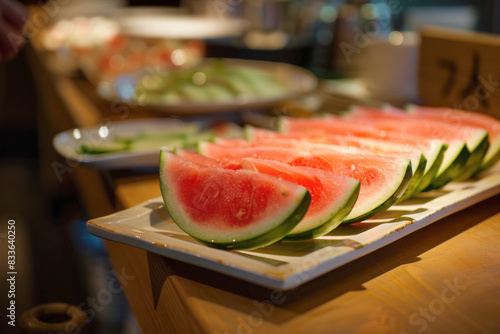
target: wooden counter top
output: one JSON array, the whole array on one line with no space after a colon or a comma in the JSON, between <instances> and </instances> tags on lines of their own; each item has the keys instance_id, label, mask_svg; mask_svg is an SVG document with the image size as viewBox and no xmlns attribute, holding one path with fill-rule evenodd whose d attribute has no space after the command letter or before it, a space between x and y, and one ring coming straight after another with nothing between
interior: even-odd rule
<instances>
[{"instance_id":1,"label":"wooden counter top","mask_svg":"<svg viewBox=\"0 0 500 334\"><path fill-rule=\"evenodd\" d=\"M396 242L284 294L173 260L123 244L107 241L108 252L116 269L134 277L125 288L126 295L144 333L422 333L469 333L478 332L493 333L500 328L495 315L500 309L500 251L498 244L500 233L500 196L496 196L439 221ZM137 204L159 194L157 180L140 180L117 186L118 200L128 206Z\"/></svg>"}]
</instances>

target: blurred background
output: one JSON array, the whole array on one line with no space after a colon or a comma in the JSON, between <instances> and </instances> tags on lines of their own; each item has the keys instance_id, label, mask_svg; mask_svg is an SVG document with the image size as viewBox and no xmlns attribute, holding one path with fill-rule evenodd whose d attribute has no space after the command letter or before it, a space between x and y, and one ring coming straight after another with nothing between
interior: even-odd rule
<instances>
[{"instance_id":1,"label":"blurred background","mask_svg":"<svg viewBox=\"0 0 500 334\"><path fill-rule=\"evenodd\" d=\"M338 111L352 103L379 104L381 100L397 104L401 101L419 102L416 87L416 70L418 43L415 33L424 25L437 25L466 30L500 33L500 4L493 0L333 0L329 1L309 0L119 1L74 1L47 1L44 5L49 18L14 60L0 62L0 214L1 218L0 244L5 255L6 221L14 218L17 228L18 291L18 312L43 303L58 301L79 305L98 292L112 274L102 241L86 232L85 223L90 217L70 176L58 181L51 163L58 159L50 143L52 134L45 125L52 122L41 109L46 95L38 63L32 59L36 53L48 53L46 65L50 70L97 86L118 76L148 66L183 67L204 57L220 57L262 60L290 63L309 70L322 79L323 98L322 105ZM92 324L95 333L134 333L138 332L124 296L116 296ZM33 8L40 8L40 2L23 2ZM396 75L389 73L385 67L391 67ZM298 105L318 102L305 100Z\"/></svg>"}]
</instances>

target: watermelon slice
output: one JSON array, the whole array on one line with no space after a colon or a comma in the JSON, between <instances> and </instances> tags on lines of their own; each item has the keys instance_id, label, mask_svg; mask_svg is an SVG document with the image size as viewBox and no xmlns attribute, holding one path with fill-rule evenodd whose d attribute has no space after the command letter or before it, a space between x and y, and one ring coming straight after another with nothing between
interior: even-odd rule
<instances>
[{"instance_id":1,"label":"watermelon slice","mask_svg":"<svg viewBox=\"0 0 500 334\"><path fill-rule=\"evenodd\" d=\"M388 208L396 202L404 193L411 178L412 172L409 160L390 157L381 157L372 155L354 154L345 154L333 151L325 151L309 152L294 148L272 147L232 147L228 145L220 145L203 141L199 146L199 152L211 158L223 161L240 161L244 158L253 158L277 161L294 166L301 166L322 169L340 175L354 178L362 182L358 199L351 212L343 222L348 223L364 220Z\"/></svg>"},{"instance_id":2,"label":"watermelon slice","mask_svg":"<svg viewBox=\"0 0 500 334\"><path fill-rule=\"evenodd\" d=\"M301 133L296 133L282 134L267 130L254 128L250 126L245 126L245 137L249 140L257 143L271 140L271 143L281 140L298 140L310 143L330 145L332 149L341 147L348 148L355 153L362 154L391 155L411 159L413 175L405 193L400 200L408 198L417 193L417 188L425 181L424 187L428 186L434 178L439 166L435 166L433 170L427 163L427 159L420 149L411 145L366 138L340 135L305 135ZM224 140L218 140L217 143L224 143Z\"/></svg>"},{"instance_id":3,"label":"watermelon slice","mask_svg":"<svg viewBox=\"0 0 500 334\"><path fill-rule=\"evenodd\" d=\"M184 231L200 242L212 247L226 249L253 249L273 243L283 238L299 223L306 213L311 199L309 192L303 187L274 177L245 170L236 171L213 167L206 167L183 159L172 153L161 151L160 160L160 186L165 205L175 223Z\"/></svg>"},{"instance_id":4,"label":"watermelon slice","mask_svg":"<svg viewBox=\"0 0 500 334\"><path fill-rule=\"evenodd\" d=\"M340 135L348 137L356 137L374 139L395 144L404 144L414 147L422 152L425 156L427 160L425 175L415 191L414 194L427 189L437 176L440 170L444 177L451 173L450 179L455 176L454 170L459 162L458 166L463 166L467 157L457 154L454 147L447 154L448 144L435 140L425 139L419 136L406 135L404 136L397 132L389 131L382 131L366 125L353 124L339 119L332 121L328 118L316 118L312 119L298 118L287 118L283 117L278 120L278 128L282 133L305 136L305 137L323 135ZM447 160L447 166L442 162L446 156ZM463 150L465 143L458 147ZM247 136L249 130L246 128Z\"/></svg>"},{"instance_id":5,"label":"watermelon slice","mask_svg":"<svg viewBox=\"0 0 500 334\"><path fill-rule=\"evenodd\" d=\"M278 124L280 129L286 132L300 131L312 133L318 133L318 131L324 131L330 133L339 133L347 135L366 136L377 136L380 138L389 138L403 141L411 137L411 140L418 138L423 141L430 138L416 132L403 132L397 125L400 121L389 120L385 122L392 127L391 129L366 125L367 123L372 124L377 122L370 119L369 122L364 121L350 121L331 116L330 117L321 119L301 119L281 118ZM456 140L449 140L446 142L447 148L436 177L428 187L423 190L428 190L440 187L459 177L461 173L464 169L470 154L464 141Z\"/></svg>"},{"instance_id":6,"label":"watermelon slice","mask_svg":"<svg viewBox=\"0 0 500 334\"><path fill-rule=\"evenodd\" d=\"M467 179L479 170L489 146L489 133L484 129L468 125L439 121L429 118L416 117L408 114L402 110L392 107L386 108L385 112L376 109L363 107L355 107L348 115L349 119L365 121L370 118L371 123L377 127L386 130L394 130L394 126L405 133L421 134L428 137L446 141L450 140L454 141L457 140L466 142L467 147L470 153L467 163L457 179Z\"/></svg>"},{"instance_id":7,"label":"watermelon slice","mask_svg":"<svg viewBox=\"0 0 500 334\"><path fill-rule=\"evenodd\" d=\"M489 133L490 139L490 145L484 157L478 172L486 170L496 164L500 159L500 120L484 114L474 112L442 107L422 107L414 105L409 105L408 110L409 114L413 117L421 119L430 119L447 123L448 124L472 126L485 129Z\"/></svg>"},{"instance_id":8,"label":"watermelon slice","mask_svg":"<svg viewBox=\"0 0 500 334\"><path fill-rule=\"evenodd\" d=\"M345 219L352 209L359 195L360 182L352 178L339 176L327 171L306 167L293 167L280 162L248 158L242 160L241 164L243 168L274 176L284 180L298 184L308 189L312 199L308 211L300 223L284 238L290 240L305 240L317 237L328 233L340 224L344 218Z\"/></svg>"}]
</instances>

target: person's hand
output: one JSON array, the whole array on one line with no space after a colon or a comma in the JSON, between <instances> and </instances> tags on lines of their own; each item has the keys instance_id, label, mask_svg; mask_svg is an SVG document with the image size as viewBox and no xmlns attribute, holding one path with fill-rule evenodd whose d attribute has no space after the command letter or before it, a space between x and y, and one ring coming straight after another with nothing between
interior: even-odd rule
<instances>
[{"instance_id":1,"label":"person's hand","mask_svg":"<svg viewBox=\"0 0 500 334\"><path fill-rule=\"evenodd\" d=\"M22 30L28 19L29 15L25 8L20 4L13 0L0 0L0 60L5 59L12 59L22 47L24 40Z\"/></svg>"}]
</instances>

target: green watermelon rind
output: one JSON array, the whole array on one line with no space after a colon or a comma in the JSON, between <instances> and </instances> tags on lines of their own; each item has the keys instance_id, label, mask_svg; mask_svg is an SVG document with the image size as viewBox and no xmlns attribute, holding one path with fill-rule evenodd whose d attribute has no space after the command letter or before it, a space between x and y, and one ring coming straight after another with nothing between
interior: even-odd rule
<instances>
[{"instance_id":1,"label":"green watermelon rind","mask_svg":"<svg viewBox=\"0 0 500 334\"><path fill-rule=\"evenodd\" d=\"M287 121L286 117L278 117L276 123L276 131L280 132L281 133L287 133L288 131L287 125Z\"/></svg>"},{"instance_id":2,"label":"green watermelon rind","mask_svg":"<svg viewBox=\"0 0 500 334\"><path fill-rule=\"evenodd\" d=\"M419 157L419 160L416 168L414 169L412 177L404 193L400 198L399 201L401 201L409 198L412 197L422 180L424 176L425 168L427 163L427 159L423 153L421 153Z\"/></svg>"},{"instance_id":3,"label":"green watermelon rind","mask_svg":"<svg viewBox=\"0 0 500 334\"><path fill-rule=\"evenodd\" d=\"M343 224L355 223L370 218L379 213L387 209L396 203L402 196L405 192L410 181L412 177L412 170L411 163L408 159L408 164L404 165L405 167L403 175L400 180L398 187L390 194L377 206L361 215L356 216L352 217L352 211L347 218L342 221Z\"/></svg>"},{"instance_id":4,"label":"green watermelon rind","mask_svg":"<svg viewBox=\"0 0 500 334\"><path fill-rule=\"evenodd\" d=\"M449 183L457 179L462 173L465 167L470 156L470 153L465 142L456 142L454 143L450 143L445 153L445 156L441 165L440 170L432 182L424 191L434 190L440 188Z\"/></svg>"},{"instance_id":5,"label":"green watermelon rind","mask_svg":"<svg viewBox=\"0 0 500 334\"><path fill-rule=\"evenodd\" d=\"M489 136L488 132L485 131L484 135L479 139L477 144L473 148L469 147L468 148L470 152L470 156L460 176L456 179L457 181L469 179L472 176L481 168L482 162L487 152L490 145Z\"/></svg>"},{"instance_id":6,"label":"green watermelon rind","mask_svg":"<svg viewBox=\"0 0 500 334\"><path fill-rule=\"evenodd\" d=\"M480 168L475 172L477 173L482 172L492 167L499 161L500 161L500 136L498 136L495 140L491 141L490 142L490 146L482 162Z\"/></svg>"},{"instance_id":7,"label":"green watermelon rind","mask_svg":"<svg viewBox=\"0 0 500 334\"><path fill-rule=\"evenodd\" d=\"M287 216L282 218L279 223L273 223L272 227L268 229L264 229L257 235L252 236L246 239L244 235L235 235L234 238L239 240L235 242L218 241L216 233L205 238L199 237L196 232L186 228L186 219L180 211L178 206L175 202L174 197L170 190L168 183L162 175L165 175L165 170L168 166L168 160L166 151L160 151L160 189L166 208L174 222L186 233L201 243L214 248L229 250L248 250L266 246L283 239L300 221L307 212L311 199L309 192L305 188L300 193L297 199L295 207L291 208L287 211Z\"/></svg>"},{"instance_id":8,"label":"green watermelon rind","mask_svg":"<svg viewBox=\"0 0 500 334\"><path fill-rule=\"evenodd\" d=\"M284 240L291 241L296 241L307 240L322 236L330 232L340 225L343 221L348 215L351 211L357 200L359 194L360 186L359 180L358 183L349 196L347 196L347 200L339 205L341 208L335 214L325 220L327 221L316 227L316 228L301 232L295 233L290 233L282 239Z\"/></svg>"},{"instance_id":9,"label":"green watermelon rind","mask_svg":"<svg viewBox=\"0 0 500 334\"><path fill-rule=\"evenodd\" d=\"M243 129L243 137L244 139L249 141L253 141L255 137L254 132L254 126L246 124Z\"/></svg>"},{"instance_id":10,"label":"green watermelon rind","mask_svg":"<svg viewBox=\"0 0 500 334\"><path fill-rule=\"evenodd\" d=\"M430 186L433 181L437 176L437 174L440 168L444 158L444 155L449 145L441 142L437 142L437 152L431 156L427 154L428 163L429 169L425 173L423 177L415 190L412 195L413 196L423 191Z\"/></svg>"}]
</instances>

